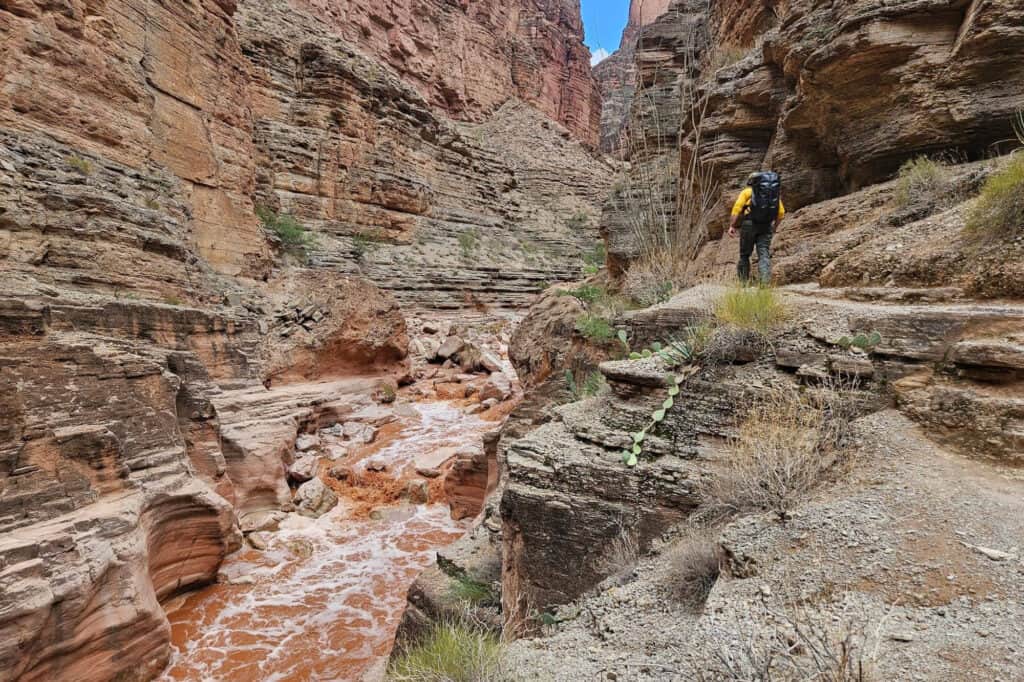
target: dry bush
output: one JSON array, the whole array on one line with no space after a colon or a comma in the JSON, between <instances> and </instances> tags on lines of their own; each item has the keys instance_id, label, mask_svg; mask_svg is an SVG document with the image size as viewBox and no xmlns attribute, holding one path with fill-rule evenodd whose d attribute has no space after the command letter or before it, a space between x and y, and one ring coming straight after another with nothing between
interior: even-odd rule
<instances>
[{"instance_id":1,"label":"dry bush","mask_svg":"<svg viewBox=\"0 0 1024 682\"><path fill-rule=\"evenodd\" d=\"M633 569L638 563L640 556L639 540L635 531L630 528L624 522L619 524L617 534L604 550L595 567L600 574L607 576L616 576L621 575Z\"/></svg>"},{"instance_id":2,"label":"dry bush","mask_svg":"<svg viewBox=\"0 0 1024 682\"><path fill-rule=\"evenodd\" d=\"M884 618L873 624L868 616L847 609L826 619L806 606L777 602L773 604L763 603L760 613L754 612L738 629L744 632L742 638L730 638L711 652L712 662L702 664L694 673L693 679L702 681L773 682L881 682L877 667Z\"/></svg>"},{"instance_id":3,"label":"dry bush","mask_svg":"<svg viewBox=\"0 0 1024 682\"><path fill-rule=\"evenodd\" d=\"M840 396L833 390L801 391L795 387L767 389L738 425L737 434L730 443L730 456L725 468L706 484L699 516L707 521L720 521L742 513L761 511L775 512L783 519L788 517L793 506L821 481L836 462L847 416Z\"/></svg>"},{"instance_id":4,"label":"dry bush","mask_svg":"<svg viewBox=\"0 0 1024 682\"><path fill-rule=\"evenodd\" d=\"M710 531L689 527L664 555L667 565L665 576L665 585L672 596L687 609L697 612L701 610L720 574L720 558L718 545Z\"/></svg>"},{"instance_id":5,"label":"dry bush","mask_svg":"<svg viewBox=\"0 0 1024 682\"><path fill-rule=\"evenodd\" d=\"M697 76L709 41L706 32L696 31L686 36L689 42L679 52L683 60L679 73L684 76L676 80L682 117L678 124L679 132L675 133L676 122L662 120L656 99L650 89L637 94L634 104L634 124L627 128L624 140L625 156L632 162L617 185L612 200L630 230L638 254L629 267L630 290L635 300L661 302L686 283L686 266L694 258L705 241L718 198L718 187L713 164L703 161L704 123L709 104L709 98L701 92ZM675 149L668 148L663 141L675 136ZM662 80L657 72L651 80L656 83Z\"/></svg>"},{"instance_id":6,"label":"dry bush","mask_svg":"<svg viewBox=\"0 0 1024 682\"><path fill-rule=\"evenodd\" d=\"M899 169L895 195L895 201L900 208L906 208L918 202L946 203L951 193L951 172L949 167L941 162L925 156L919 156L904 163Z\"/></svg>"},{"instance_id":7,"label":"dry bush","mask_svg":"<svg viewBox=\"0 0 1024 682\"><path fill-rule=\"evenodd\" d=\"M1024 233L1024 153L1018 151L1005 167L988 178L982 188L980 195L969 212L967 220L966 231L970 237L978 239L1002 239L1008 241Z\"/></svg>"}]
</instances>

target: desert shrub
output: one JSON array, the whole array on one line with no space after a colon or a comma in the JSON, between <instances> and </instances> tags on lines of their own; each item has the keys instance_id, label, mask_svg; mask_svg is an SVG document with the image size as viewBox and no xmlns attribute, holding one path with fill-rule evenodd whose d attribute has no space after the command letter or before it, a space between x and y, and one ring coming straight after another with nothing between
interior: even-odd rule
<instances>
[{"instance_id":1,"label":"desert shrub","mask_svg":"<svg viewBox=\"0 0 1024 682\"><path fill-rule=\"evenodd\" d=\"M713 311L715 316L721 323L740 329L753 331L763 335L787 319L787 311L778 292L774 288L766 286L750 287L736 285L728 290L715 304Z\"/></svg>"},{"instance_id":2,"label":"desert shrub","mask_svg":"<svg viewBox=\"0 0 1024 682\"><path fill-rule=\"evenodd\" d=\"M449 589L451 597L470 606L477 606L492 605L498 603L498 598L490 586L462 574L454 579Z\"/></svg>"},{"instance_id":3,"label":"desert shrub","mask_svg":"<svg viewBox=\"0 0 1024 682\"><path fill-rule=\"evenodd\" d=\"M479 245L480 236L477 228L471 228L459 234L458 239L459 246L463 257L467 259L473 255Z\"/></svg>"},{"instance_id":4,"label":"desert shrub","mask_svg":"<svg viewBox=\"0 0 1024 682\"><path fill-rule=\"evenodd\" d=\"M925 156L919 156L904 163L899 169L895 195L895 201L900 208L907 208L920 198L937 205L948 205L951 201L951 185L950 170L945 164Z\"/></svg>"},{"instance_id":5,"label":"desert shrub","mask_svg":"<svg viewBox=\"0 0 1024 682\"><path fill-rule=\"evenodd\" d=\"M708 531L689 527L680 539L676 541L665 554L667 569L665 575L666 586L670 594L683 606L694 611L700 610L718 579L720 572L720 559L718 545Z\"/></svg>"},{"instance_id":6,"label":"desert shrub","mask_svg":"<svg viewBox=\"0 0 1024 682\"><path fill-rule=\"evenodd\" d=\"M990 176L983 186L979 197L970 210L967 218L966 229L968 235L978 238L1013 238L1024 233L1024 153L1018 152L1004 168Z\"/></svg>"},{"instance_id":7,"label":"desert shrub","mask_svg":"<svg viewBox=\"0 0 1024 682\"><path fill-rule=\"evenodd\" d=\"M260 220L264 230L276 237L285 251L305 259L309 248L316 244L315 238L292 215L282 214L265 207L256 207L256 213Z\"/></svg>"},{"instance_id":8,"label":"desert shrub","mask_svg":"<svg viewBox=\"0 0 1024 682\"><path fill-rule=\"evenodd\" d=\"M579 231L586 228L590 222L590 217L586 212L581 210L576 213L565 222L566 227L572 232Z\"/></svg>"},{"instance_id":9,"label":"desert shrub","mask_svg":"<svg viewBox=\"0 0 1024 682\"><path fill-rule=\"evenodd\" d=\"M584 337L591 340L601 342L608 341L616 337L616 332L608 320L600 316L589 313L585 313L576 320L575 326L575 330Z\"/></svg>"},{"instance_id":10,"label":"desert shrub","mask_svg":"<svg viewBox=\"0 0 1024 682\"><path fill-rule=\"evenodd\" d=\"M352 236L353 249L356 259L361 262L365 260L368 255L380 248L383 238L379 230L358 232Z\"/></svg>"},{"instance_id":11,"label":"desert shrub","mask_svg":"<svg viewBox=\"0 0 1024 682\"><path fill-rule=\"evenodd\" d=\"M592 248L584 252L582 258L584 263L583 268L585 274L592 275L597 273L604 267L606 259L606 248L603 240L599 240Z\"/></svg>"},{"instance_id":12,"label":"desert shrub","mask_svg":"<svg viewBox=\"0 0 1024 682\"><path fill-rule=\"evenodd\" d=\"M771 511L786 519L793 506L821 481L836 462L836 454L843 436L846 418L837 392L829 390L811 392L790 387L766 389L756 404L743 416L729 445L729 456L724 469L706 483L699 517L714 522L747 512Z\"/></svg>"},{"instance_id":13,"label":"desert shrub","mask_svg":"<svg viewBox=\"0 0 1024 682\"><path fill-rule=\"evenodd\" d=\"M561 290L560 295L570 295L576 298L586 305L592 305L604 301L609 295L606 289L602 286L590 284L584 284L574 289Z\"/></svg>"},{"instance_id":14,"label":"desert shrub","mask_svg":"<svg viewBox=\"0 0 1024 682\"><path fill-rule=\"evenodd\" d=\"M856 613L844 606L838 614L822 619L820 610L797 604L794 599L782 604L773 599L747 615L742 623L735 622L728 626L733 635L712 643L709 660L701 661L698 669L692 670L690 679L700 682L741 682L780 680L828 682L879 682L883 679L877 673L881 633L884 617L875 622L864 613Z\"/></svg>"},{"instance_id":15,"label":"desert shrub","mask_svg":"<svg viewBox=\"0 0 1024 682\"><path fill-rule=\"evenodd\" d=\"M677 290L676 282L680 279L672 268L659 267L659 259L646 259L632 264L624 277L622 286L624 293L643 306L650 306L667 302Z\"/></svg>"},{"instance_id":16,"label":"desert shrub","mask_svg":"<svg viewBox=\"0 0 1024 682\"><path fill-rule=\"evenodd\" d=\"M77 155L69 155L64 158L66 164L76 171L83 175L88 176L93 173L93 165L89 160Z\"/></svg>"},{"instance_id":17,"label":"desert shrub","mask_svg":"<svg viewBox=\"0 0 1024 682\"><path fill-rule=\"evenodd\" d=\"M466 619L434 623L421 641L394 655L388 667L388 679L397 682L502 682L511 679L504 669L502 661L504 646L499 637L485 628Z\"/></svg>"},{"instance_id":18,"label":"desert shrub","mask_svg":"<svg viewBox=\"0 0 1024 682\"><path fill-rule=\"evenodd\" d=\"M586 374L585 378L580 381L572 370L566 370L565 375L566 384L573 401L578 401L596 396L602 392L608 384L603 374L599 370L594 370Z\"/></svg>"}]
</instances>

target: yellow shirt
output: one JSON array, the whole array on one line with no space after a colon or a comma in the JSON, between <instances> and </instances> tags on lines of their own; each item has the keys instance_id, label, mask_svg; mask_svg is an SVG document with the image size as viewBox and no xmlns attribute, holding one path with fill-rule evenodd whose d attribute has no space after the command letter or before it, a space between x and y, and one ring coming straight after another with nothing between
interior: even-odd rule
<instances>
[{"instance_id":1,"label":"yellow shirt","mask_svg":"<svg viewBox=\"0 0 1024 682\"><path fill-rule=\"evenodd\" d=\"M752 199L752 188L748 187L741 192L736 201L732 210L732 216L739 216L746 213ZM780 198L778 213L778 219L780 220L784 217L786 212L783 203Z\"/></svg>"}]
</instances>

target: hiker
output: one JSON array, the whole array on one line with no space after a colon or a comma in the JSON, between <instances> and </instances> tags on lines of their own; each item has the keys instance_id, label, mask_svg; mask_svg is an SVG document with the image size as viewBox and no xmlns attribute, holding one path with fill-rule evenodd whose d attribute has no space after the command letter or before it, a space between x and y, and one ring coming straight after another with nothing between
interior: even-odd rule
<instances>
[{"instance_id":1,"label":"hiker","mask_svg":"<svg viewBox=\"0 0 1024 682\"><path fill-rule=\"evenodd\" d=\"M781 199L781 180L779 175L773 172L759 172L749 175L746 188L740 193L733 207L729 235L734 238L737 234L737 228L742 219L742 225L739 230L740 238L740 255L737 267L737 274L742 283L747 283L750 278L750 257L756 245L761 285L769 285L771 278L771 261L770 246L774 234L785 215L785 209Z\"/></svg>"}]
</instances>

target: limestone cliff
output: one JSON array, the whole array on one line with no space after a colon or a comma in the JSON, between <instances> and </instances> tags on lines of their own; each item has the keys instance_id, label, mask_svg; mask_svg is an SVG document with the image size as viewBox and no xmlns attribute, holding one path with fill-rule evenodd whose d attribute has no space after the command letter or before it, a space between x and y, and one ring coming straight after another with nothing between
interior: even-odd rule
<instances>
[{"instance_id":1,"label":"limestone cliff","mask_svg":"<svg viewBox=\"0 0 1024 682\"><path fill-rule=\"evenodd\" d=\"M655 21L668 10L669 0L631 0L627 25L624 30L618 50L593 68L602 97L600 147L606 153L621 156L625 154L624 143L624 129L626 125L636 88L636 45L641 29Z\"/></svg>"},{"instance_id":2,"label":"limestone cliff","mask_svg":"<svg viewBox=\"0 0 1024 682\"><path fill-rule=\"evenodd\" d=\"M699 88L704 136L699 149L694 149L692 120L660 147L683 169L694 154L712 171L720 194L707 231L692 235L697 241L720 239L729 202L741 181L752 171L769 165L784 175L787 205L796 208L889 179L903 162L920 154L942 154L964 160L980 159L1005 149L1013 113L1024 106L1019 88L1011 86L1024 78L1016 53L1021 49L1021 11L1015 4L911 3L841 2L826 7L810 3L768 3L754 11L744 2L691 3L677 0L667 15L684 13L706 24L690 40L701 68ZM682 76L686 64L670 59L657 22L641 33L637 57L642 85L631 115L643 130L642 103L672 99L657 83ZM614 210L605 217L613 260L630 260L635 248ZM666 100L668 108L683 106Z\"/></svg>"},{"instance_id":3,"label":"limestone cliff","mask_svg":"<svg viewBox=\"0 0 1024 682\"><path fill-rule=\"evenodd\" d=\"M237 546L239 524L251 530L265 512L291 508L286 475L298 431L359 412L382 381L392 384L406 373L408 308L518 308L547 281L574 278L582 266L577 253L596 239L596 215L612 169L587 147L596 140L598 110L576 2L501 4L407 3L384 15L370 3L203 0L194 3L0 1L0 596L0 679L136 679L156 675L168 658L169 628L161 604L181 592L214 581L223 556ZM257 216L256 208L291 213L314 238L308 261L284 254L281 242Z\"/></svg>"},{"instance_id":4,"label":"limestone cliff","mask_svg":"<svg viewBox=\"0 0 1024 682\"><path fill-rule=\"evenodd\" d=\"M446 2L438 0L405 0L383 4L366 0L302 0L296 4L333 26L343 40L386 62L432 106L460 120L481 121L513 96L527 102L568 128L578 139L592 146L597 145L601 105L598 91L590 71L588 49L582 44L583 30L578 0L530 0L470 2Z\"/></svg>"}]
</instances>

